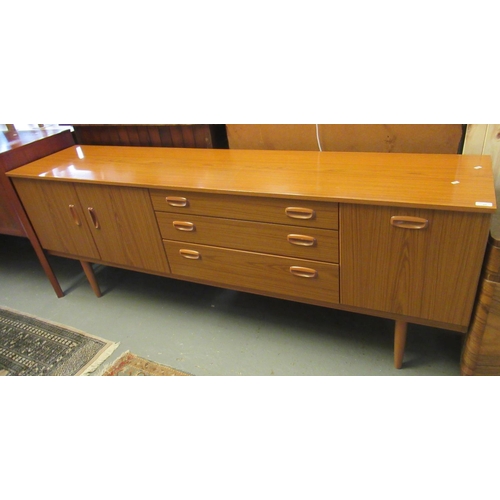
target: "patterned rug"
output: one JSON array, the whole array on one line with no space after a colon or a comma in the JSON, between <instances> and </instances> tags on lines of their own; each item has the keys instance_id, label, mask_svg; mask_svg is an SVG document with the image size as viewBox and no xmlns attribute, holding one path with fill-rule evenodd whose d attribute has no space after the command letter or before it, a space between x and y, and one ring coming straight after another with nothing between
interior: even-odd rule
<instances>
[{"instance_id":1,"label":"patterned rug","mask_svg":"<svg viewBox=\"0 0 500 500\"><path fill-rule=\"evenodd\" d=\"M4 307L0 307L0 375L15 376L62 376L85 375L94 370L117 348L117 344L53 322L48 321Z\"/></svg>"},{"instance_id":2,"label":"patterned rug","mask_svg":"<svg viewBox=\"0 0 500 500\"><path fill-rule=\"evenodd\" d=\"M104 371L103 376L190 376L190 374L145 359L137 356L127 351L121 356L108 368Z\"/></svg>"}]
</instances>

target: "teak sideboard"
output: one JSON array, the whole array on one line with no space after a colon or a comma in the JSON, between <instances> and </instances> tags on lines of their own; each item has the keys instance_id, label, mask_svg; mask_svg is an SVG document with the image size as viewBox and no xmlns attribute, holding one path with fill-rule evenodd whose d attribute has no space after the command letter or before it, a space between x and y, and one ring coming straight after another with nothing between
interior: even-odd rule
<instances>
[{"instance_id":1,"label":"teak sideboard","mask_svg":"<svg viewBox=\"0 0 500 500\"><path fill-rule=\"evenodd\" d=\"M53 254L80 260L97 295L99 291L90 263L99 263L259 294L395 319L395 367L401 368L408 323L418 323L466 333L468 329L489 233L490 219L496 205L491 159L486 156L419 154L220 150L94 146L73 146L8 173L44 249Z\"/></svg>"}]
</instances>

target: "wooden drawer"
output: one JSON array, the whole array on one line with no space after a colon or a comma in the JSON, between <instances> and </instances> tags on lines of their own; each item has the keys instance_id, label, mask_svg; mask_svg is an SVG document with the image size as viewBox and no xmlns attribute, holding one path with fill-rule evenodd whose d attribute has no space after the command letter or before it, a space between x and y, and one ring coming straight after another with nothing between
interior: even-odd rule
<instances>
[{"instance_id":1,"label":"wooden drawer","mask_svg":"<svg viewBox=\"0 0 500 500\"><path fill-rule=\"evenodd\" d=\"M338 263L338 231L313 228L299 228L292 226L244 221L220 218L190 215L186 217L157 211L156 215L161 233L163 239L210 245L307 259Z\"/></svg>"},{"instance_id":2,"label":"wooden drawer","mask_svg":"<svg viewBox=\"0 0 500 500\"><path fill-rule=\"evenodd\" d=\"M150 190L153 206L156 211L210 216L262 222L285 224L330 229L338 229L338 203L307 201L293 199L289 199L213 194L194 192L185 192L166 190Z\"/></svg>"},{"instance_id":3,"label":"wooden drawer","mask_svg":"<svg viewBox=\"0 0 500 500\"><path fill-rule=\"evenodd\" d=\"M339 303L339 265L289 258L202 245L195 245L171 241L164 241L165 246L172 273L179 276L207 281L217 286L231 286L298 299L302 298L334 303Z\"/></svg>"}]
</instances>

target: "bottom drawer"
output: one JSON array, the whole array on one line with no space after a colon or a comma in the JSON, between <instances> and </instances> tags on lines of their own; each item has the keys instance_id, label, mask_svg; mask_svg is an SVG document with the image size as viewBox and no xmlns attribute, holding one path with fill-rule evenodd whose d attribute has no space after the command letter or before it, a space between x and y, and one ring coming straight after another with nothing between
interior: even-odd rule
<instances>
[{"instance_id":1,"label":"bottom drawer","mask_svg":"<svg viewBox=\"0 0 500 500\"><path fill-rule=\"evenodd\" d=\"M208 281L215 285L243 287L247 289L297 298L303 298L333 303L339 303L339 265L320 262L296 259L202 245L195 245L165 240L164 244L172 273L184 277Z\"/></svg>"}]
</instances>

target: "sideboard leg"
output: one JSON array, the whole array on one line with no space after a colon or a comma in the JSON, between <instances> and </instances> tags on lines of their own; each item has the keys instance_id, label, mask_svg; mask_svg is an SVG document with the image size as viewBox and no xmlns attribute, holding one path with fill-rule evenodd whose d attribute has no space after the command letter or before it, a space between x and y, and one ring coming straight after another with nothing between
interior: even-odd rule
<instances>
[{"instance_id":1,"label":"sideboard leg","mask_svg":"<svg viewBox=\"0 0 500 500\"><path fill-rule=\"evenodd\" d=\"M85 274L90 284L92 289L97 297L101 297L102 296L99 285L95 276L91 263L84 261L80 261L81 264Z\"/></svg>"},{"instance_id":2,"label":"sideboard leg","mask_svg":"<svg viewBox=\"0 0 500 500\"><path fill-rule=\"evenodd\" d=\"M407 322L403 321L395 321L394 346L394 364L395 368L399 369L402 367L405 347L407 330Z\"/></svg>"},{"instance_id":3,"label":"sideboard leg","mask_svg":"<svg viewBox=\"0 0 500 500\"><path fill-rule=\"evenodd\" d=\"M61 298L65 295L44 253L42 248L35 244L31 240L32 243L40 263L56 294L57 298Z\"/></svg>"}]
</instances>

